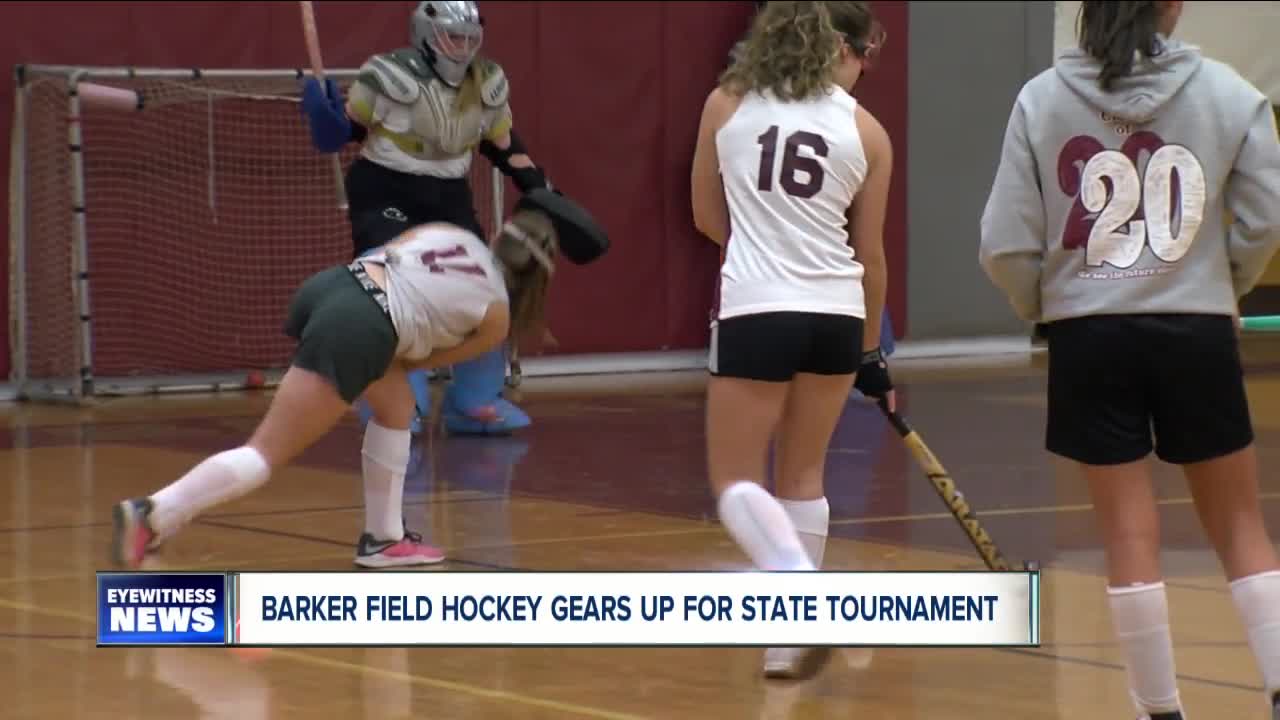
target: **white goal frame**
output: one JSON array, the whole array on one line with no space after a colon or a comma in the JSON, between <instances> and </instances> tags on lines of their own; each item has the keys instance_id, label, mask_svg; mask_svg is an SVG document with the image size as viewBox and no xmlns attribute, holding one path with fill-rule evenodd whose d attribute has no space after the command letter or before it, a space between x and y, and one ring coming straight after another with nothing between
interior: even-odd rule
<instances>
[{"instance_id":1,"label":"white goal frame","mask_svg":"<svg viewBox=\"0 0 1280 720\"><path fill-rule=\"evenodd\" d=\"M81 120L82 96L78 88L85 82L117 80L299 80L311 74L300 69L173 69L55 65L19 65L16 69L15 105L11 151L10 186L10 303L11 382L17 400L83 403L97 397L178 392L205 392L275 386L285 368L265 369L263 383L251 382L246 373L225 373L213 375L102 377L94 371L92 279L87 269L91 239L87 219L85 165ZM59 378L31 378L29 370L29 303L34 302L24 278L30 249L29 134L31 82L39 78L65 82L68 129L66 156L71 184L68 211L73 214L69 243L72 261L71 286L79 324L74 349L78 376ZM482 219L496 229L503 224L505 178L489 165L491 218ZM357 69L326 69L326 75L343 84L357 75ZM335 202L345 202L339 187L335 187ZM334 182L330 176L319 181Z\"/></svg>"}]
</instances>

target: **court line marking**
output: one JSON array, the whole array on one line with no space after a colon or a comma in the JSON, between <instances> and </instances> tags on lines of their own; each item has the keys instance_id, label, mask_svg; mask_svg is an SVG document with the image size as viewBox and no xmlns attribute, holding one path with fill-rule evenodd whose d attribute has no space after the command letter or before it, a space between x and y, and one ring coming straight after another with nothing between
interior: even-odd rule
<instances>
[{"instance_id":1,"label":"court line marking","mask_svg":"<svg viewBox=\"0 0 1280 720\"><path fill-rule=\"evenodd\" d=\"M215 562L211 561L186 564L171 570L178 571L220 570L230 572L242 570L245 565L261 566L284 565L301 562L309 562L349 557L350 553L332 553L300 556L296 555L263 559L255 558L251 560L245 559ZM0 577L0 586L6 585L74 580L87 580L85 573L65 573L59 574ZM163 572L171 568L148 568L149 571Z\"/></svg>"},{"instance_id":2,"label":"court line marking","mask_svg":"<svg viewBox=\"0 0 1280 720\"><path fill-rule=\"evenodd\" d=\"M298 662L381 677L484 698L489 700L519 704L571 714L608 720L645 720L642 716L610 711L573 703L545 699L509 691L494 690L452 681L377 668L369 665L300 654L293 651L274 649L273 655L278 654Z\"/></svg>"},{"instance_id":3,"label":"court line marking","mask_svg":"<svg viewBox=\"0 0 1280 720\"><path fill-rule=\"evenodd\" d=\"M493 543L477 543L448 548L448 552L481 551L571 543L683 536L723 532L722 525L704 523L701 527L541 538ZM1059 512L1078 512L1092 509L1092 504L1071 504L1002 508L976 511L979 516L1002 516L1044 514ZM939 512L831 520L830 524L844 526L943 519L953 518L949 512ZM868 545L884 546L907 551L930 552L946 556L969 557L969 553L959 550L905 545L853 538L837 538ZM0 577L0 585L36 582L56 581L81 578L82 574ZM196 521L207 526L253 532L265 532L279 534L278 530L221 522L209 522L211 518ZM1169 498L1156 501L1158 505L1184 505L1193 503L1193 498ZM291 533L287 537L303 541L324 541L337 545L340 541ZM189 569L204 569L231 568L226 564L202 564L184 566ZM336 553L290 560L324 560L339 557ZM1215 588L1181 584L1185 589L1218 592ZM1259 500L1280 499L1280 493L1260 493ZM1055 567L1055 571L1068 571L1067 567ZM666 520L672 520L671 516L659 516ZM269 517L286 515L286 511ZM689 523L699 521L686 519ZM1092 576L1097 573L1083 573Z\"/></svg>"},{"instance_id":4,"label":"court line marking","mask_svg":"<svg viewBox=\"0 0 1280 720\"><path fill-rule=\"evenodd\" d=\"M974 513L979 517L1007 516L1078 512L1091 510L1095 507L1091 503L1031 506L1008 508L974 509ZM910 514L861 518L848 518L830 521L829 525L856 525L954 518L950 512ZM1157 506L1182 505L1189 505L1194 503L1193 497L1160 499L1156 501ZM1269 500L1280 499L1280 492L1267 492L1258 494L1259 500Z\"/></svg>"},{"instance_id":5,"label":"court line marking","mask_svg":"<svg viewBox=\"0 0 1280 720\"><path fill-rule=\"evenodd\" d=\"M621 713L565 701L551 700L515 692L489 689L464 683L410 673L382 669L371 665L312 656L290 650L272 648L271 657L281 657L295 662L385 678L457 693L466 694L490 700L519 704L569 714L606 720L647 720L643 716ZM0 607L30 614L63 618L96 625L97 620L82 613L32 605L0 597Z\"/></svg>"},{"instance_id":6,"label":"court line marking","mask_svg":"<svg viewBox=\"0 0 1280 720\"><path fill-rule=\"evenodd\" d=\"M1059 654L1039 652L1032 648L993 648L1000 652L1085 666L1122 672L1128 672L1124 665L1104 661ZM1263 693L1264 687L1247 685L1177 673L1175 677L1179 680L1224 689L1242 691L1254 693Z\"/></svg>"},{"instance_id":7,"label":"court line marking","mask_svg":"<svg viewBox=\"0 0 1280 720\"><path fill-rule=\"evenodd\" d=\"M439 505L466 504L480 502L509 501L504 496L487 494L480 491L460 490L437 493L411 500L406 500L401 504L405 507L429 507ZM216 513L205 516L206 519L228 519L281 516L300 516L315 514L358 511L363 509L363 505L342 505L336 506ZM112 524L109 520L93 522L52 525L20 526L0 527L0 535L108 527Z\"/></svg>"}]
</instances>

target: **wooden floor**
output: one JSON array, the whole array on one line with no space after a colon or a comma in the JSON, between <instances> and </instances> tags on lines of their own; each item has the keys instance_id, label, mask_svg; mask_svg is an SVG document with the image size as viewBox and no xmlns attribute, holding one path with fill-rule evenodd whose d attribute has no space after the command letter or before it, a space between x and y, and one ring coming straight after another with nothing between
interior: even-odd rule
<instances>
[{"instance_id":1,"label":"wooden floor","mask_svg":"<svg viewBox=\"0 0 1280 720\"><path fill-rule=\"evenodd\" d=\"M760 650L529 650L350 649L275 651L265 662L245 663L223 650L94 648L94 571L105 567L110 504L160 487L211 452L241 443L264 407L268 394L111 400L92 410L12 406L0 461L0 491L6 499L0 528L0 718L262 719L535 718L610 718L959 720L1132 717L1106 611L1099 548L1083 487L1042 451L1044 378L1038 362L1022 360L1004 368L898 368L902 408L954 476L1008 555L1044 564L1043 647L1023 650L886 650L846 652L816 680L798 685L768 683L759 678ZM552 388L525 399L537 425L518 438L474 440L425 435L415 445L406 501L410 524L449 548L452 569L693 569L745 567L745 560L716 523L703 472L701 376L618 388ZM261 491L200 520L164 551L163 566L178 569L351 569L354 542L361 528L360 431L353 418ZM853 403L837 432L827 470L833 521L826 564L840 569L940 569L981 567L963 536L873 407ZM1263 719L1260 682L1221 576L1177 475L1162 465L1158 477L1181 689L1192 719ZM1264 465L1266 510L1273 523L1280 512L1280 371L1264 347L1249 378Z\"/></svg>"}]
</instances>

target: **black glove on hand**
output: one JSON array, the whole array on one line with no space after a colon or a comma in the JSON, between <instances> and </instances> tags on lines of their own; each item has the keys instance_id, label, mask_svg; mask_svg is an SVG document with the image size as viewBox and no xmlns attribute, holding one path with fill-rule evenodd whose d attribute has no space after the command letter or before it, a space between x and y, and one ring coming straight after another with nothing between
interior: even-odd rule
<instances>
[{"instance_id":1,"label":"black glove on hand","mask_svg":"<svg viewBox=\"0 0 1280 720\"><path fill-rule=\"evenodd\" d=\"M893 388L887 365L880 349L863 352L862 360L855 379L854 388L867 397L877 400L884 399Z\"/></svg>"},{"instance_id":2,"label":"black glove on hand","mask_svg":"<svg viewBox=\"0 0 1280 720\"><path fill-rule=\"evenodd\" d=\"M530 167L512 168L510 174L513 182L522 194L527 194L531 189L541 188L551 190L551 185L544 172L536 166Z\"/></svg>"}]
</instances>

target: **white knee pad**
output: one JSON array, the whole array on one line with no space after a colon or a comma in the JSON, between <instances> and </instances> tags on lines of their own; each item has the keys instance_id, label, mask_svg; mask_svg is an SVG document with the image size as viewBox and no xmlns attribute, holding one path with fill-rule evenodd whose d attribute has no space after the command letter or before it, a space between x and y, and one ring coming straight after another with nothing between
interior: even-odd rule
<instances>
[{"instance_id":1,"label":"white knee pad","mask_svg":"<svg viewBox=\"0 0 1280 720\"><path fill-rule=\"evenodd\" d=\"M366 426L362 450L363 456L392 472L402 474L406 471L410 457L412 438L411 433L407 428L402 430L391 430L377 424L374 420L370 419Z\"/></svg>"}]
</instances>

